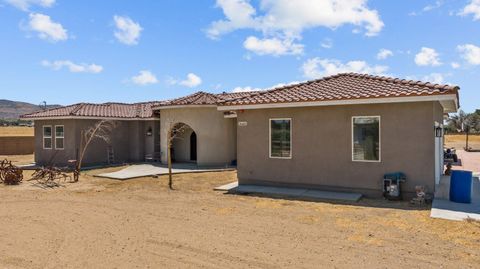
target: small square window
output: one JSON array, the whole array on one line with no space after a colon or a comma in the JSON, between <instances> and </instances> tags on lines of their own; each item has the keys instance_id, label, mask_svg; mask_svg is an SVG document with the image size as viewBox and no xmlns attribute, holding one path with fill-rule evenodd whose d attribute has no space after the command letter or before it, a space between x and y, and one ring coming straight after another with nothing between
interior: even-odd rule
<instances>
[{"instance_id":1,"label":"small square window","mask_svg":"<svg viewBox=\"0 0 480 269\"><path fill-rule=\"evenodd\" d=\"M64 149L64 138L55 138L55 148L58 149Z\"/></svg>"},{"instance_id":2,"label":"small square window","mask_svg":"<svg viewBox=\"0 0 480 269\"><path fill-rule=\"evenodd\" d=\"M58 137L64 137L64 126L55 126L56 133L55 136Z\"/></svg>"},{"instance_id":3,"label":"small square window","mask_svg":"<svg viewBox=\"0 0 480 269\"><path fill-rule=\"evenodd\" d=\"M59 125L55 126L55 148L61 150L65 149L64 148L64 126L62 125Z\"/></svg>"},{"instance_id":4,"label":"small square window","mask_svg":"<svg viewBox=\"0 0 480 269\"><path fill-rule=\"evenodd\" d=\"M43 126L43 148L46 149L52 149L52 126Z\"/></svg>"}]
</instances>

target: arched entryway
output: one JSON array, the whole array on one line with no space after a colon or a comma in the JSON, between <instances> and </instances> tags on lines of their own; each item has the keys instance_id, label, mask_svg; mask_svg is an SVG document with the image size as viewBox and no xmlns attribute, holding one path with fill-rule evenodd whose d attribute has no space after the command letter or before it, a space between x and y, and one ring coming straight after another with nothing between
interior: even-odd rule
<instances>
[{"instance_id":1,"label":"arched entryway","mask_svg":"<svg viewBox=\"0 0 480 269\"><path fill-rule=\"evenodd\" d=\"M188 125L184 123L178 123L173 126L171 133L172 135L172 162L197 162L197 144L198 146L197 136L196 132Z\"/></svg>"}]
</instances>

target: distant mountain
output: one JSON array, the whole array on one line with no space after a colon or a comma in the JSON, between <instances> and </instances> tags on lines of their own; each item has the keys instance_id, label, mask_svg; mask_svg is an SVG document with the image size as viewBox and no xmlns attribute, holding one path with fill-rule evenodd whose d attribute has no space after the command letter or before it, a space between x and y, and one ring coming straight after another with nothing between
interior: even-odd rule
<instances>
[{"instance_id":1,"label":"distant mountain","mask_svg":"<svg viewBox=\"0 0 480 269\"><path fill-rule=\"evenodd\" d=\"M31 113L42 110L43 108L39 105L29 104L31 103L13 101L0 99L0 119L18 119L20 115ZM60 105L47 105L47 108L54 108L61 107Z\"/></svg>"}]
</instances>

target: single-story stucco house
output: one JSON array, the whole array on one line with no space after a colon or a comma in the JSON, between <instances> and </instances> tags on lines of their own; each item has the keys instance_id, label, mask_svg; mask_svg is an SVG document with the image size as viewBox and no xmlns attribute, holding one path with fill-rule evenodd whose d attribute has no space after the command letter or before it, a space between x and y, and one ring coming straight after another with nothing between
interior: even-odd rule
<instances>
[{"instance_id":1,"label":"single-story stucco house","mask_svg":"<svg viewBox=\"0 0 480 269\"><path fill-rule=\"evenodd\" d=\"M165 163L167 159L167 141L166 137L169 129L178 124L186 125L185 131L173 141L173 159L177 162L193 162L200 166L221 166L230 165L236 161L236 119L229 117L224 117L224 113L218 111L216 103L249 95L252 93L228 93L214 94L202 92L197 93L169 101L137 103L133 104L110 103L98 104L82 103L38 112L21 116L26 120L33 120L35 128L35 162L39 165L46 165L66 166L69 160L76 160L79 155L82 132L101 120L110 120L116 122L116 128L112 131L109 145L98 138L88 147L83 161L84 165L99 165L112 162L118 163L135 162L143 162L149 157Z\"/></svg>"},{"instance_id":2,"label":"single-story stucco house","mask_svg":"<svg viewBox=\"0 0 480 269\"><path fill-rule=\"evenodd\" d=\"M88 153L87 164L106 162L108 148L115 150L116 161L134 162L143 161L147 155L159 152L161 162L166 163L167 136L168 130L177 124L186 124L189 128L178 141L174 141L172 158L178 162L195 162L200 166L221 165L238 163L237 167L239 184L248 184L301 187L340 191L354 191L369 196L379 196L382 192L382 178L385 173L401 171L408 175L403 191L412 194L416 185L425 185L432 193L443 171L443 141L442 124L446 113L456 112L459 107L459 87L392 78L351 73L345 73L259 92L213 94L202 92L168 101L133 104L80 104L26 115L22 118L35 121L36 152L35 157L38 164L63 164L69 159L75 159L78 153L79 132L96 121L107 118L122 122L114 132L114 139L110 146L98 142Z\"/></svg>"}]
</instances>

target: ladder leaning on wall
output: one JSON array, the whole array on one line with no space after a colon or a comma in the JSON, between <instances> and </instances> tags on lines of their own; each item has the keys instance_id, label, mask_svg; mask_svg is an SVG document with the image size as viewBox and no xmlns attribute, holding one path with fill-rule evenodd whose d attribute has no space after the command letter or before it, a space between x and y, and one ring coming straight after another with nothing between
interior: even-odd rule
<instances>
[{"instance_id":1,"label":"ladder leaning on wall","mask_svg":"<svg viewBox=\"0 0 480 269\"><path fill-rule=\"evenodd\" d=\"M114 163L114 151L113 147L109 146L107 148L107 160L108 164L110 164Z\"/></svg>"}]
</instances>

